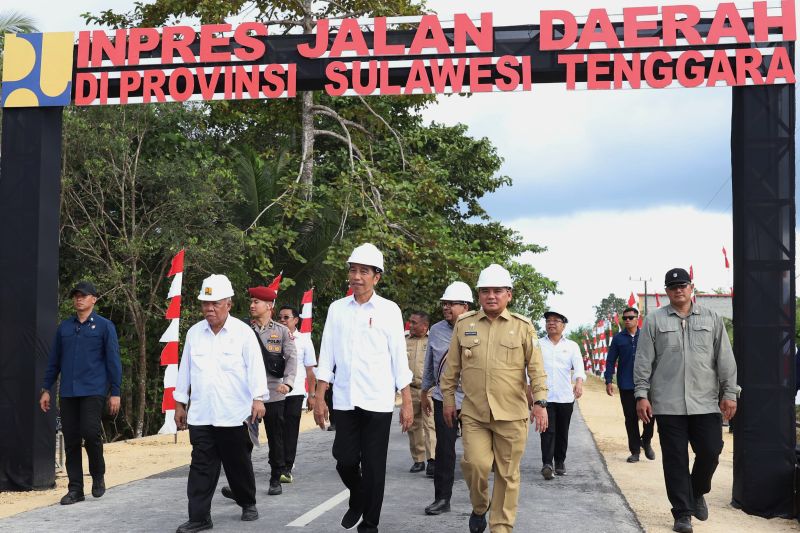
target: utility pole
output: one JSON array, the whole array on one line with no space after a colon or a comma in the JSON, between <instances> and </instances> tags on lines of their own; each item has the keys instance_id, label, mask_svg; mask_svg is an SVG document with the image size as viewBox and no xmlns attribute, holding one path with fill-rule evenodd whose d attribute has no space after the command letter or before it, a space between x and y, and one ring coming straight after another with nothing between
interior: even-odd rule
<instances>
[{"instance_id":1,"label":"utility pole","mask_svg":"<svg viewBox=\"0 0 800 533\"><path fill-rule=\"evenodd\" d=\"M647 286L648 281L653 282L652 278L648 278L646 279L641 277L637 279L632 278L632 275L628 280L642 282L644 283L644 316L648 315L647 296L648 293Z\"/></svg>"}]
</instances>

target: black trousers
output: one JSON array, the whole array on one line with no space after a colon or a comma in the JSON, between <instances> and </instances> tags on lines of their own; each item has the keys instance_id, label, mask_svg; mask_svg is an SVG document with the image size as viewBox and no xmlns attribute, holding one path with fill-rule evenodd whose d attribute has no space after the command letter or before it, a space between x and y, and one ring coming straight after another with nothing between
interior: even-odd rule
<instances>
[{"instance_id":1,"label":"black trousers","mask_svg":"<svg viewBox=\"0 0 800 533\"><path fill-rule=\"evenodd\" d=\"M548 402L547 406L548 420L548 428L546 432L540 434L541 441L542 463L551 465L564 463L565 461L568 444L569 427L574 406L574 402L570 403L562 403Z\"/></svg>"},{"instance_id":2,"label":"black trousers","mask_svg":"<svg viewBox=\"0 0 800 533\"><path fill-rule=\"evenodd\" d=\"M224 465L227 480L237 503L241 506L255 505L256 488L253 468L250 455L252 446L246 426L229 427L201 426L189 425L190 442L192 446L191 461L187 487L189 520L201 521L210 515L211 501L220 476L220 466Z\"/></svg>"},{"instance_id":3,"label":"black trousers","mask_svg":"<svg viewBox=\"0 0 800 533\"><path fill-rule=\"evenodd\" d=\"M353 410L335 410L337 428L333 446L333 455L337 462L337 470L344 484L350 491L349 508L362 511L364 521L357 527L360 533L377 532L379 523L384 493L387 456L392 413L366 411L357 407Z\"/></svg>"},{"instance_id":4,"label":"black trousers","mask_svg":"<svg viewBox=\"0 0 800 533\"><path fill-rule=\"evenodd\" d=\"M284 429L286 400L275 401L265 404L266 411L264 421L268 441L269 455L269 464L271 468L270 481L278 479L285 469L284 448Z\"/></svg>"},{"instance_id":5,"label":"black trousers","mask_svg":"<svg viewBox=\"0 0 800 533\"><path fill-rule=\"evenodd\" d=\"M330 424L334 426L336 425L335 414L333 407L333 394L332 392L334 384L330 383L324 395L324 401L325 401L329 411L329 420Z\"/></svg>"},{"instance_id":6,"label":"black trousers","mask_svg":"<svg viewBox=\"0 0 800 533\"><path fill-rule=\"evenodd\" d=\"M625 425L628 438L628 443L631 454L639 454L641 446L650 444L654 433L655 418L651 418L651 422L643 425L641 435L639 431L639 419L636 410L636 400L633 390L624 390L620 389L619 392L625 420Z\"/></svg>"},{"instance_id":7,"label":"black trousers","mask_svg":"<svg viewBox=\"0 0 800 533\"><path fill-rule=\"evenodd\" d=\"M284 423L283 427L284 445L284 463L286 472L290 472L293 468L296 456L297 446L304 396L300 395L294 395L285 397Z\"/></svg>"},{"instance_id":8,"label":"black trousers","mask_svg":"<svg viewBox=\"0 0 800 533\"><path fill-rule=\"evenodd\" d=\"M106 399L104 396L87 396L83 397L60 397L60 410L66 457L66 468L68 476L68 490L83 494L83 474L81 444L83 440L87 453L90 473L93 479L102 479L105 473L105 467L101 429L101 419Z\"/></svg>"},{"instance_id":9,"label":"black trousers","mask_svg":"<svg viewBox=\"0 0 800 533\"><path fill-rule=\"evenodd\" d=\"M667 495L672 507L673 517L688 516L694 512L694 499L710 492L712 476L716 469L723 446L722 433L722 416L718 412L700 415L657 415L658 427ZM689 443L696 455L690 474L688 451Z\"/></svg>"},{"instance_id":10,"label":"black trousers","mask_svg":"<svg viewBox=\"0 0 800 533\"><path fill-rule=\"evenodd\" d=\"M435 451L436 463L434 473L435 500L451 500L456 460L456 453L455 446L458 430L456 424L452 429L446 426L443 415L443 401L433 399L435 428L436 432L436 447Z\"/></svg>"}]
</instances>

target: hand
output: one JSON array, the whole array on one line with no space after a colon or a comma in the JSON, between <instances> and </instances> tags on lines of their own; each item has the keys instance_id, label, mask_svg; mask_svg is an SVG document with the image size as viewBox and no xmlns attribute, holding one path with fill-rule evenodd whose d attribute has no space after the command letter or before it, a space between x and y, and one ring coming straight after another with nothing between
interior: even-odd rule
<instances>
[{"instance_id":1,"label":"hand","mask_svg":"<svg viewBox=\"0 0 800 533\"><path fill-rule=\"evenodd\" d=\"M583 384L582 380L577 380L573 388L574 395L576 399L577 399L581 398L583 391Z\"/></svg>"},{"instance_id":2,"label":"hand","mask_svg":"<svg viewBox=\"0 0 800 533\"><path fill-rule=\"evenodd\" d=\"M307 400L307 411L309 412L313 411L316 403L316 397L309 396Z\"/></svg>"},{"instance_id":3,"label":"hand","mask_svg":"<svg viewBox=\"0 0 800 533\"><path fill-rule=\"evenodd\" d=\"M178 430L184 430L188 428L187 421L187 412L184 405L178 402L176 402L175 412L174 419Z\"/></svg>"},{"instance_id":4,"label":"hand","mask_svg":"<svg viewBox=\"0 0 800 533\"><path fill-rule=\"evenodd\" d=\"M39 401L41 410L44 412L48 412L50 408L50 403L51 399L49 391L44 391L41 396Z\"/></svg>"},{"instance_id":5,"label":"hand","mask_svg":"<svg viewBox=\"0 0 800 533\"><path fill-rule=\"evenodd\" d=\"M325 401L319 401L314 404L313 410L315 423L323 430L327 429L326 428L326 423L329 417L328 407Z\"/></svg>"},{"instance_id":6,"label":"hand","mask_svg":"<svg viewBox=\"0 0 800 533\"><path fill-rule=\"evenodd\" d=\"M612 383L608 383L607 385L606 383L606 391L609 396L614 396L614 387Z\"/></svg>"},{"instance_id":7,"label":"hand","mask_svg":"<svg viewBox=\"0 0 800 533\"><path fill-rule=\"evenodd\" d=\"M549 424L548 417L547 409L539 405L534 404L533 411L532 409L530 418L535 427L535 430L541 433L546 432Z\"/></svg>"},{"instance_id":8,"label":"hand","mask_svg":"<svg viewBox=\"0 0 800 533\"><path fill-rule=\"evenodd\" d=\"M431 416L433 411L432 404L428 396L427 391L422 391L420 397L420 405L423 412L426 416Z\"/></svg>"},{"instance_id":9,"label":"hand","mask_svg":"<svg viewBox=\"0 0 800 533\"><path fill-rule=\"evenodd\" d=\"M110 415L115 416L118 414L120 407L120 396L111 396L108 400L107 404Z\"/></svg>"},{"instance_id":10,"label":"hand","mask_svg":"<svg viewBox=\"0 0 800 533\"><path fill-rule=\"evenodd\" d=\"M290 391L288 385L281 383L276 389L279 394L287 395Z\"/></svg>"},{"instance_id":11,"label":"hand","mask_svg":"<svg viewBox=\"0 0 800 533\"><path fill-rule=\"evenodd\" d=\"M457 415L455 406L449 406L445 405L443 408L443 416L445 424L448 428L452 428L456 426L457 422Z\"/></svg>"},{"instance_id":12,"label":"hand","mask_svg":"<svg viewBox=\"0 0 800 533\"><path fill-rule=\"evenodd\" d=\"M262 400L255 400L254 398L251 410L251 417L250 422L255 423L264 417L266 409L264 404Z\"/></svg>"},{"instance_id":13,"label":"hand","mask_svg":"<svg viewBox=\"0 0 800 533\"><path fill-rule=\"evenodd\" d=\"M734 417L737 409L737 402L734 400L722 400L719 405L722 414L725 421L729 421Z\"/></svg>"},{"instance_id":14,"label":"hand","mask_svg":"<svg viewBox=\"0 0 800 533\"><path fill-rule=\"evenodd\" d=\"M645 423L649 423L653 416L653 412L652 407L648 399L644 398L642 399L637 399L636 408L637 414L639 419Z\"/></svg>"},{"instance_id":15,"label":"hand","mask_svg":"<svg viewBox=\"0 0 800 533\"><path fill-rule=\"evenodd\" d=\"M401 428L403 433L407 432L412 425L414 421L413 408L411 402L403 401L400 411L400 420Z\"/></svg>"}]
</instances>

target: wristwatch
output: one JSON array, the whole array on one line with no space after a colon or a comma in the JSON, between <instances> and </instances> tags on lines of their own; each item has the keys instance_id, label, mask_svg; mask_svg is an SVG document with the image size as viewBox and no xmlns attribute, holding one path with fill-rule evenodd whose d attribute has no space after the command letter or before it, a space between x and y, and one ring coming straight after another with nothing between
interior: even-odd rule
<instances>
[{"instance_id":1,"label":"wristwatch","mask_svg":"<svg viewBox=\"0 0 800 533\"><path fill-rule=\"evenodd\" d=\"M547 407L548 402L545 400L538 400L534 402L534 405L538 405L544 408L548 408Z\"/></svg>"}]
</instances>

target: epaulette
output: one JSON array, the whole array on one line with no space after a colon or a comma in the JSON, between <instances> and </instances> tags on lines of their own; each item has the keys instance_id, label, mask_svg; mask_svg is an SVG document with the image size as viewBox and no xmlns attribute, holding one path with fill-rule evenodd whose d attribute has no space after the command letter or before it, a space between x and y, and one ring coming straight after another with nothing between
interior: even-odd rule
<instances>
[{"instance_id":1,"label":"epaulette","mask_svg":"<svg viewBox=\"0 0 800 533\"><path fill-rule=\"evenodd\" d=\"M461 321L462 320L473 316L477 314L478 310L471 310L473 311L469 311L462 314L458 317L457 322Z\"/></svg>"},{"instance_id":2,"label":"epaulette","mask_svg":"<svg viewBox=\"0 0 800 533\"><path fill-rule=\"evenodd\" d=\"M510 312L511 315L524 321L527 323L532 324L532 322L529 317L526 316L515 312Z\"/></svg>"}]
</instances>

